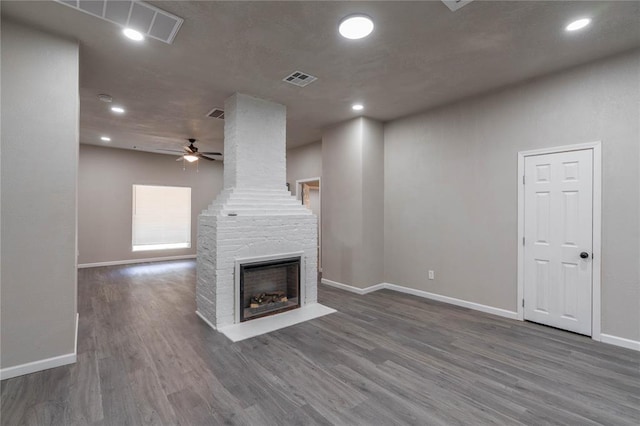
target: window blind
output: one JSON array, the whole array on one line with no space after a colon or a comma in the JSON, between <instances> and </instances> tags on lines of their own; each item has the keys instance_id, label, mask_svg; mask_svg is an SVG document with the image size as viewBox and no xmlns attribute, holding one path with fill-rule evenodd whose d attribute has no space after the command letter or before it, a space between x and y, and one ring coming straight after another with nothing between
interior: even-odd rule
<instances>
[{"instance_id":1,"label":"window blind","mask_svg":"<svg viewBox=\"0 0 640 426\"><path fill-rule=\"evenodd\" d=\"M187 248L191 246L191 188L185 187L155 186L143 185L133 185L132 247L133 251L156 250L179 248Z\"/></svg>"}]
</instances>

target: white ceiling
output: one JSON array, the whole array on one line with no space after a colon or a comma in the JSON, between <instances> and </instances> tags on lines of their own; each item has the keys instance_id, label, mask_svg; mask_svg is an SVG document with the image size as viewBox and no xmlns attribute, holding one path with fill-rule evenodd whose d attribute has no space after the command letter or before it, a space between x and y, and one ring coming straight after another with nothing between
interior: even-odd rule
<instances>
[{"instance_id":1,"label":"white ceiling","mask_svg":"<svg viewBox=\"0 0 640 426\"><path fill-rule=\"evenodd\" d=\"M151 1L154 5L185 19L172 46L149 38L139 45L123 37L118 26L51 1L1 1L2 15L80 41L81 143L104 145L99 136L105 134L113 138L109 146L152 151L162 148L179 148L187 137L197 137L201 150L222 150L223 121L204 116L211 108L223 106L224 99L237 91L283 103L288 107L288 147L293 147L321 139L323 128L358 115L350 107L355 100L365 104L363 115L386 121L640 46L640 2L476 1L453 13L440 1L406 2L275 2ZM345 40L336 33L341 18L356 11L371 16L376 26L372 36L362 40ZM280 80L296 69L318 77L317 81L302 89ZM125 116L114 116L95 95L106 92L127 109ZM565 33L565 24L585 15L593 19L592 25L584 31Z\"/></svg>"}]
</instances>

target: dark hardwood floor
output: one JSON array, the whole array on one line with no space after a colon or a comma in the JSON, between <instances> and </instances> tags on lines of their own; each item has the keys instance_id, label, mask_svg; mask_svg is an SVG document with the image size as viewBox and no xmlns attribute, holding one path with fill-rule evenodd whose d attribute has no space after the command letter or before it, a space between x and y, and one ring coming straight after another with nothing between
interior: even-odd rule
<instances>
[{"instance_id":1,"label":"dark hardwood floor","mask_svg":"<svg viewBox=\"0 0 640 426\"><path fill-rule=\"evenodd\" d=\"M511 424L640 425L640 353L595 342L589 338L529 323L523 323L389 291L360 296L321 286L320 302L340 312L236 344L210 329L194 313L195 266L193 261L163 263L79 270L79 322L78 363L1 382L1 425L135 425L139 424L246 425L400 425Z\"/></svg>"}]
</instances>

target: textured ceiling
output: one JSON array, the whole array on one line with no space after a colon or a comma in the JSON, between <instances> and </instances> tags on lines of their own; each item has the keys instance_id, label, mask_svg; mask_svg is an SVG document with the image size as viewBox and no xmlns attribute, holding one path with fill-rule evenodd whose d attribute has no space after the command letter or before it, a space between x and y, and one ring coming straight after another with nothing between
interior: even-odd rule
<instances>
[{"instance_id":1,"label":"textured ceiling","mask_svg":"<svg viewBox=\"0 0 640 426\"><path fill-rule=\"evenodd\" d=\"M113 139L109 146L153 151L160 148L179 148L187 137L198 138L201 150L222 150L223 121L204 116L211 108L223 106L224 99L237 91L283 103L288 107L287 143L290 148L320 139L323 128L361 114L384 122L439 105L640 46L640 2L544 2L538 1L474 2L453 13L439 1L409 2L272 2L154 1L150 3L186 19L172 46L150 39L138 45L121 36L119 27L51 1L1 1L2 15L80 41L81 143L101 144L99 136L107 133ZM345 40L336 33L339 19L355 11L371 15L376 25L373 35L363 40ZM280 81L295 69L317 76L318 80L303 89ZM114 116L95 95L106 92L127 109L125 116ZM584 15L593 18L593 24L583 32L565 33L565 24ZM366 107L360 114L352 111L349 105L360 100Z\"/></svg>"}]
</instances>

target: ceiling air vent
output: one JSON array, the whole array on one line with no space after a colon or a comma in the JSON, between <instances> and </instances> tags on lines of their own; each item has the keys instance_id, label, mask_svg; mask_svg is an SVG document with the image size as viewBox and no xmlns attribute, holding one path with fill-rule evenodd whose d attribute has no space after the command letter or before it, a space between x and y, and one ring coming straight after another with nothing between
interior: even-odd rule
<instances>
[{"instance_id":1,"label":"ceiling air vent","mask_svg":"<svg viewBox=\"0 0 640 426\"><path fill-rule=\"evenodd\" d=\"M184 20L181 18L142 1L133 0L54 0L57 2L88 14L116 24L126 28L131 28L141 32L146 36L171 44Z\"/></svg>"},{"instance_id":2,"label":"ceiling air vent","mask_svg":"<svg viewBox=\"0 0 640 426\"><path fill-rule=\"evenodd\" d=\"M298 71L296 71L284 78L283 81L287 82L300 87L304 87L313 82L317 80L317 77L312 76L308 74Z\"/></svg>"},{"instance_id":3,"label":"ceiling air vent","mask_svg":"<svg viewBox=\"0 0 640 426\"><path fill-rule=\"evenodd\" d=\"M456 11L469 3L474 0L442 0L442 1L450 10L455 12Z\"/></svg>"},{"instance_id":4,"label":"ceiling air vent","mask_svg":"<svg viewBox=\"0 0 640 426\"><path fill-rule=\"evenodd\" d=\"M219 108L214 108L214 109L210 111L207 115L209 117L220 119L224 120L224 110Z\"/></svg>"}]
</instances>

